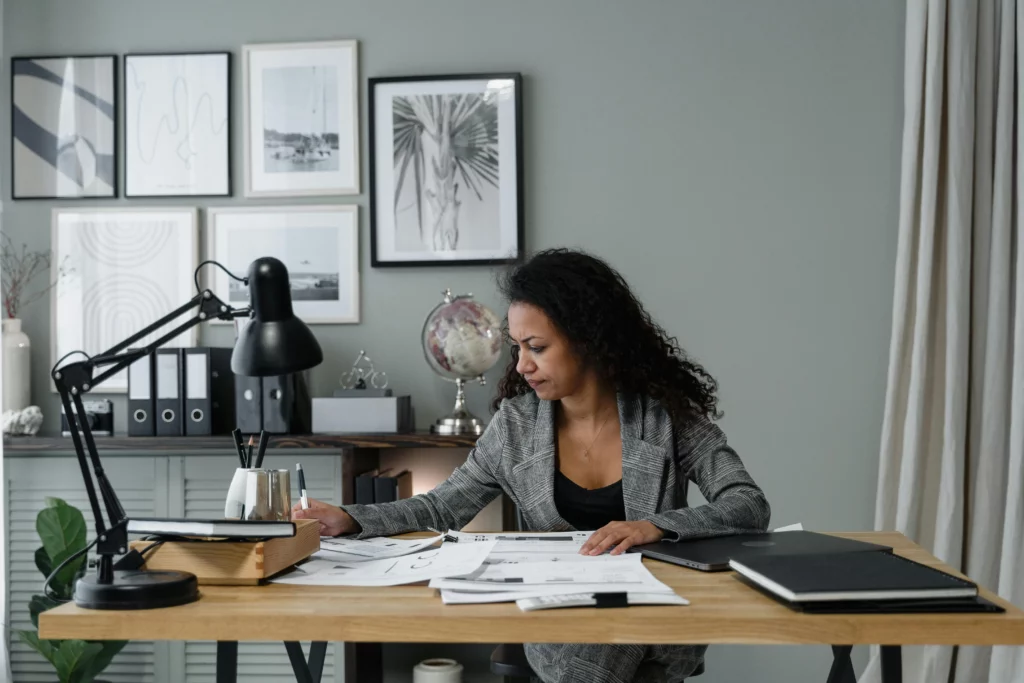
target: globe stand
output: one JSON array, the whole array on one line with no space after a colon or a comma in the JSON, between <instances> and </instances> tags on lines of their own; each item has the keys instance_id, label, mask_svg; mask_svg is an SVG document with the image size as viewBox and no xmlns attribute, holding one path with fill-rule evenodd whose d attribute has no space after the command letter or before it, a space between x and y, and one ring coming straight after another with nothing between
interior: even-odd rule
<instances>
[{"instance_id":1,"label":"globe stand","mask_svg":"<svg viewBox=\"0 0 1024 683\"><path fill-rule=\"evenodd\" d=\"M459 378L454 380L457 387L457 393L453 412L448 415L438 419L431 427L431 433L446 435L463 435L470 434L479 436L483 433L485 424L468 411L465 404L464 379ZM481 383L483 383L483 377L480 377Z\"/></svg>"}]
</instances>

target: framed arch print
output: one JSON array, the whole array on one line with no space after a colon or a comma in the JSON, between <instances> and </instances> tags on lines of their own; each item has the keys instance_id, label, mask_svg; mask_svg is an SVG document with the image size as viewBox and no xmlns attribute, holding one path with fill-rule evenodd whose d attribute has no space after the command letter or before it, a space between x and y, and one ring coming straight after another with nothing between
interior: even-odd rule
<instances>
[{"instance_id":1,"label":"framed arch print","mask_svg":"<svg viewBox=\"0 0 1024 683\"><path fill-rule=\"evenodd\" d=\"M191 300L196 293L193 277L198 261L198 225L196 208L177 207L115 208L79 208L55 208L52 213L52 242L55 262L62 264L63 274L51 291L51 364L71 351L82 350L89 354L102 353ZM95 388L95 393L122 393L127 391L127 370L122 370ZM168 342L166 346L191 347L197 344L199 326L194 326ZM191 317L193 312L189 311L138 343L150 343Z\"/></svg>"}]
</instances>

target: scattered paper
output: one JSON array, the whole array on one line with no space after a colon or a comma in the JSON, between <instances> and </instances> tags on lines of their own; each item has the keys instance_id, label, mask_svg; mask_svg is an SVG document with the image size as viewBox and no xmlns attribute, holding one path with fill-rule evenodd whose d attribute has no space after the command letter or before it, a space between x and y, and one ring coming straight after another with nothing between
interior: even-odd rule
<instances>
[{"instance_id":1,"label":"scattered paper","mask_svg":"<svg viewBox=\"0 0 1024 683\"><path fill-rule=\"evenodd\" d=\"M298 565L289 573L270 580L274 583L309 585L358 586L388 586L420 582L446 576L455 576L471 573L478 569L493 548L494 543L475 543L462 545L446 543L437 548L428 549L393 558L344 562L324 556L322 551L314 555L313 559Z\"/></svg>"},{"instance_id":2,"label":"scattered paper","mask_svg":"<svg viewBox=\"0 0 1024 683\"><path fill-rule=\"evenodd\" d=\"M581 607L594 606L598 603L594 593L576 593L516 599L517 605L524 611L565 607ZM673 593L637 593L631 592L626 594L627 605L689 605L689 601Z\"/></svg>"},{"instance_id":3,"label":"scattered paper","mask_svg":"<svg viewBox=\"0 0 1024 683\"><path fill-rule=\"evenodd\" d=\"M443 534L421 539L399 539L387 537L376 537L365 539L353 539L330 537L320 537L320 557L337 561L353 562L396 557L420 551L433 545L442 539Z\"/></svg>"},{"instance_id":4,"label":"scattered paper","mask_svg":"<svg viewBox=\"0 0 1024 683\"><path fill-rule=\"evenodd\" d=\"M561 553L565 554L578 553L588 538L592 535L593 531L584 531L544 533L484 533L476 534L455 531L447 534L458 543L477 543L496 542L494 553Z\"/></svg>"},{"instance_id":5,"label":"scattered paper","mask_svg":"<svg viewBox=\"0 0 1024 683\"><path fill-rule=\"evenodd\" d=\"M670 588L656 579L642 563L642 557L638 553L598 558L587 558L582 556L579 561L558 562L544 561L507 564L483 564L474 572L464 575L432 579L429 585L435 588L471 592L483 592L506 591L513 587L517 590L530 590L540 587L557 587L561 593L585 590L671 592Z\"/></svg>"}]
</instances>

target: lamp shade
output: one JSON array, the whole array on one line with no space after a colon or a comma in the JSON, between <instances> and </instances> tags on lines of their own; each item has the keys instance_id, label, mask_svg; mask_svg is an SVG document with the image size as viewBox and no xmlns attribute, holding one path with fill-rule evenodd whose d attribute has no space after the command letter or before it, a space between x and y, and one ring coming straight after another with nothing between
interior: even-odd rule
<instances>
[{"instance_id":1,"label":"lamp shade","mask_svg":"<svg viewBox=\"0 0 1024 683\"><path fill-rule=\"evenodd\" d=\"M323 361L323 352L317 340L307 325L294 315L287 267L279 260L270 256L256 259L249 267L248 283L253 311L251 320L241 332L232 353L231 366L235 374L246 376L273 376L300 372L318 365Z\"/></svg>"}]
</instances>

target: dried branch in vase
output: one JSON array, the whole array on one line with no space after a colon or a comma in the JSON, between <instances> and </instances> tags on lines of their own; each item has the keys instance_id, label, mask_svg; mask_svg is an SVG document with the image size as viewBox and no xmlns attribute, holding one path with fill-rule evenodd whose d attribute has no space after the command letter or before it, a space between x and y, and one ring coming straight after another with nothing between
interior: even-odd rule
<instances>
[{"instance_id":1,"label":"dried branch in vase","mask_svg":"<svg viewBox=\"0 0 1024 683\"><path fill-rule=\"evenodd\" d=\"M69 270L65 267L66 259L57 270L56 277L47 280L43 287L34 291L29 290L30 283L42 274L50 270L52 262L52 254L49 250L41 251L29 251L26 244L22 244L20 251L8 235L0 233L0 289L2 293L4 311L9 318L16 318L22 309L47 294Z\"/></svg>"}]
</instances>

